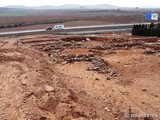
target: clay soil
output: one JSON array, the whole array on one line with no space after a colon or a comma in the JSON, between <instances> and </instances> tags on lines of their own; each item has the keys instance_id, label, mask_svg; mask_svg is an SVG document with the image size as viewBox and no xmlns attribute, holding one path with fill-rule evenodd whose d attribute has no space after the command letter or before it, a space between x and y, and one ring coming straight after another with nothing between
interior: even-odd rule
<instances>
[{"instance_id":1,"label":"clay soil","mask_svg":"<svg viewBox=\"0 0 160 120\"><path fill-rule=\"evenodd\" d=\"M101 35L71 36L45 35L33 35L5 38L0 38L0 120L6 120L82 120L149 120L149 118L130 118L125 115L138 114L153 114L160 115L160 42L159 38L149 38L132 36L128 34L103 34ZM155 115L152 120L159 120Z\"/></svg>"}]
</instances>

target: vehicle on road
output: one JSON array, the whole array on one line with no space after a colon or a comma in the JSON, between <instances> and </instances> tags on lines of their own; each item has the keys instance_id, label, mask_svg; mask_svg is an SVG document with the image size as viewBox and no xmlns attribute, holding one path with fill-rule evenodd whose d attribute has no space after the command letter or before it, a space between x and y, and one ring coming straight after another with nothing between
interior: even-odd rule
<instances>
[{"instance_id":1,"label":"vehicle on road","mask_svg":"<svg viewBox=\"0 0 160 120\"><path fill-rule=\"evenodd\" d=\"M52 27L48 27L44 30L53 30L53 28Z\"/></svg>"},{"instance_id":2,"label":"vehicle on road","mask_svg":"<svg viewBox=\"0 0 160 120\"><path fill-rule=\"evenodd\" d=\"M52 28L55 30L60 29L64 29L64 25L63 24L61 25L56 25Z\"/></svg>"}]
</instances>

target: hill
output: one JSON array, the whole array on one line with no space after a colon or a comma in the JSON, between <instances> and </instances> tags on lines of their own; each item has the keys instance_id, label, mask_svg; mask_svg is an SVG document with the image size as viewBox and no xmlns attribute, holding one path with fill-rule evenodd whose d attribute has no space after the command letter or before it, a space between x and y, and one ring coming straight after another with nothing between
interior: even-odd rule
<instances>
[{"instance_id":1,"label":"hill","mask_svg":"<svg viewBox=\"0 0 160 120\"><path fill-rule=\"evenodd\" d=\"M10 8L23 9L114 9L121 8L117 6L113 6L108 4L92 5L83 5L71 4L67 4L65 5L56 6L48 5L34 7L22 6L24 5L17 6L11 5L7 6L3 6L6 8Z\"/></svg>"}]
</instances>

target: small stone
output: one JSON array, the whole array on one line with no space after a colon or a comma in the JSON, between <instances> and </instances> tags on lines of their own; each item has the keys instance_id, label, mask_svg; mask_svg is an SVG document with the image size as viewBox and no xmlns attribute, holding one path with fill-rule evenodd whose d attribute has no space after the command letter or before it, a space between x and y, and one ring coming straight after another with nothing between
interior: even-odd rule
<instances>
[{"instance_id":1,"label":"small stone","mask_svg":"<svg viewBox=\"0 0 160 120\"><path fill-rule=\"evenodd\" d=\"M64 65L68 63L65 61L61 63L63 64L61 65Z\"/></svg>"},{"instance_id":2,"label":"small stone","mask_svg":"<svg viewBox=\"0 0 160 120\"><path fill-rule=\"evenodd\" d=\"M84 77L80 76L78 77L81 79Z\"/></svg>"},{"instance_id":3,"label":"small stone","mask_svg":"<svg viewBox=\"0 0 160 120\"><path fill-rule=\"evenodd\" d=\"M51 86L47 85L45 85L45 90L48 92L50 92L54 90L55 89Z\"/></svg>"},{"instance_id":4,"label":"small stone","mask_svg":"<svg viewBox=\"0 0 160 120\"><path fill-rule=\"evenodd\" d=\"M101 80L99 78L95 78L95 80Z\"/></svg>"},{"instance_id":5,"label":"small stone","mask_svg":"<svg viewBox=\"0 0 160 120\"><path fill-rule=\"evenodd\" d=\"M104 108L104 109L109 112L112 111L107 107Z\"/></svg>"},{"instance_id":6,"label":"small stone","mask_svg":"<svg viewBox=\"0 0 160 120\"><path fill-rule=\"evenodd\" d=\"M142 91L148 91L146 89L142 89Z\"/></svg>"},{"instance_id":7,"label":"small stone","mask_svg":"<svg viewBox=\"0 0 160 120\"><path fill-rule=\"evenodd\" d=\"M111 80L111 78L109 77L107 77L107 80Z\"/></svg>"},{"instance_id":8,"label":"small stone","mask_svg":"<svg viewBox=\"0 0 160 120\"><path fill-rule=\"evenodd\" d=\"M40 109L45 110L51 112L52 111L53 112L56 108L58 105L59 101L56 99L52 97L51 97L47 94L45 94L45 95L41 97L41 98L37 100L37 104Z\"/></svg>"},{"instance_id":9,"label":"small stone","mask_svg":"<svg viewBox=\"0 0 160 120\"><path fill-rule=\"evenodd\" d=\"M49 57L53 57L53 55L52 54L48 54Z\"/></svg>"},{"instance_id":10,"label":"small stone","mask_svg":"<svg viewBox=\"0 0 160 120\"><path fill-rule=\"evenodd\" d=\"M124 69L125 68L129 67L127 65L123 65Z\"/></svg>"},{"instance_id":11,"label":"small stone","mask_svg":"<svg viewBox=\"0 0 160 120\"><path fill-rule=\"evenodd\" d=\"M21 81L22 85L26 85L27 82L26 79L24 79Z\"/></svg>"},{"instance_id":12,"label":"small stone","mask_svg":"<svg viewBox=\"0 0 160 120\"><path fill-rule=\"evenodd\" d=\"M88 38L86 38L86 41L92 41Z\"/></svg>"}]
</instances>

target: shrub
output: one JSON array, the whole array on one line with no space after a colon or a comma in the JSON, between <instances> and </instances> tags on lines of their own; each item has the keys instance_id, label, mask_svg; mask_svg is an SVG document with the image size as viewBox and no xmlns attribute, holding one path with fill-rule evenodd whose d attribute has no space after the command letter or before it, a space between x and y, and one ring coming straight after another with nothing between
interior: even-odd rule
<instances>
[{"instance_id":1,"label":"shrub","mask_svg":"<svg viewBox=\"0 0 160 120\"><path fill-rule=\"evenodd\" d=\"M143 24L133 25L132 31L132 35L147 36L158 36L159 38L160 34L160 23L157 24L151 23L148 28L147 24Z\"/></svg>"}]
</instances>

